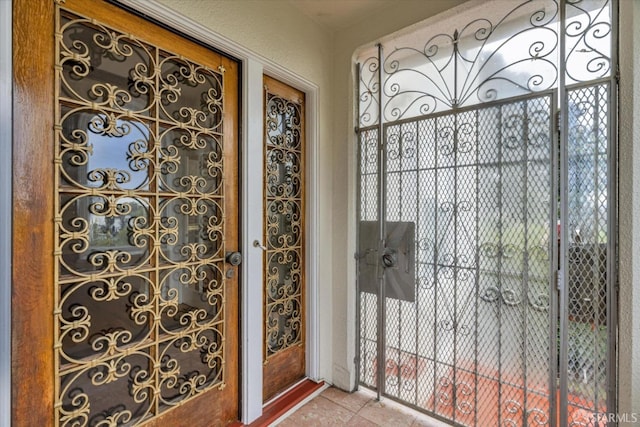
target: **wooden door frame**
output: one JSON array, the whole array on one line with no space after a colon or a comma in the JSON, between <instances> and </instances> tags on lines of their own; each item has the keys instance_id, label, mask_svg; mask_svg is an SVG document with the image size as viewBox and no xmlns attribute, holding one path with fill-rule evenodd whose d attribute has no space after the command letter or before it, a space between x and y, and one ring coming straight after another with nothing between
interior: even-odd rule
<instances>
[{"instance_id":1,"label":"wooden door frame","mask_svg":"<svg viewBox=\"0 0 640 427\"><path fill-rule=\"evenodd\" d=\"M11 421L14 426L51 425L54 414L54 369L53 344L54 338L53 291L42 291L42 283L51 283L54 270L53 243L54 239L53 208L53 191L42 191L38 177L54 183L53 142L48 148L35 154L17 144L13 144L13 189L20 188L20 193L12 198L12 324L11 328L12 382ZM53 53L54 1L40 1L31 5L31 14L25 10L26 1L13 1L13 141L54 141L54 57ZM39 61L29 61L32 52L45 56ZM28 31L29 28L50 28L52 31ZM39 115L34 120L29 111L38 111ZM32 321L43 317L42 322ZM50 314L42 317L41 312Z\"/></svg>"}]
</instances>

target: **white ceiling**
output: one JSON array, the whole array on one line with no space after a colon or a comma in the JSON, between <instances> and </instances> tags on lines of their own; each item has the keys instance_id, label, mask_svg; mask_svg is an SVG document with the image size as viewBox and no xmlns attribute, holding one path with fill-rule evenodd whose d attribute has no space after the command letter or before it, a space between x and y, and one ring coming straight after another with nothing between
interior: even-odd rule
<instances>
[{"instance_id":1,"label":"white ceiling","mask_svg":"<svg viewBox=\"0 0 640 427\"><path fill-rule=\"evenodd\" d=\"M322 25L331 30L339 30L347 27L354 23L358 22L363 17L377 10L395 3L398 0L289 0L289 3L296 7L303 13Z\"/></svg>"}]
</instances>

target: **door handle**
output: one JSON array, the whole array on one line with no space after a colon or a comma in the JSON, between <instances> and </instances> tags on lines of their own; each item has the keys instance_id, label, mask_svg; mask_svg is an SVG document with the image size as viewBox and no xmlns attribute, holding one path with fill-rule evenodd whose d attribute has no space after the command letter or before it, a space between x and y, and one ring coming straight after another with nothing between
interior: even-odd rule
<instances>
[{"instance_id":1,"label":"door handle","mask_svg":"<svg viewBox=\"0 0 640 427\"><path fill-rule=\"evenodd\" d=\"M264 251L266 251L268 250L266 246L262 245L260 241L256 239L256 240L253 241L253 246L259 248Z\"/></svg>"},{"instance_id":2,"label":"door handle","mask_svg":"<svg viewBox=\"0 0 640 427\"><path fill-rule=\"evenodd\" d=\"M233 266L237 266L241 264L242 262L242 255L241 253L236 251L237 252L230 252L226 253L226 259L225 257L226 262L232 265Z\"/></svg>"}]
</instances>

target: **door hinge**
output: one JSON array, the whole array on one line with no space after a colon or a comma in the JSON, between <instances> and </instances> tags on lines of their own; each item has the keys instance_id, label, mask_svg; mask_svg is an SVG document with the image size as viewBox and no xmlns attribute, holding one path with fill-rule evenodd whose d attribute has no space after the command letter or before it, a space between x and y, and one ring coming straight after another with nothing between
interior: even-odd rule
<instances>
[{"instance_id":1,"label":"door hinge","mask_svg":"<svg viewBox=\"0 0 640 427\"><path fill-rule=\"evenodd\" d=\"M562 270L556 270L555 274L555 278L557 291L562 292L562 291L564 287L564 276Z\"/></svg>"}]
</instances>

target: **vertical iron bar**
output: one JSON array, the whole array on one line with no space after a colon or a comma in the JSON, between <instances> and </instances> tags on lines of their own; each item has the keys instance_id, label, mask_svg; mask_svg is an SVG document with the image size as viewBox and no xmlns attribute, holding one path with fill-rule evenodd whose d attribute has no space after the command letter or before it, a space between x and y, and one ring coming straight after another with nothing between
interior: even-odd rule
<instances>
[{"instance_id":1,"label":"vertical iron bar","mask_svg":"<svg viewBox=\"0 0 640 427\"><path fill-rule=\"evenodd\" d=\"M355 321L356 333L356 347L355 352L356 356L355 371L355 388L358 389L361 379L361 364L363 360L366 364L366 358L363 358L361 341L362 339L361 322L362 314L362 296L360 290L361 285L360 280L360 264L359 260L362 255L360 252L360 224L362 220L361 209L362 187L361 183L362 177L362 155L360 123L360 96L361 64L357 62L355 71L356 75L355 93L356 113L356 149L357 171L356 184L357 188L356 207L356 255L355 259L356 275L356 317Z\"/></svg>"},{"instance_id":2,"label":"vertical iron bar","mask_svg":"<svg viewBox=\"0 0 640 427\"><path fill-rule=\"evenodd\" d=\"M385 320L386 312L386 303L385 280L384 268L380 260L386 245L385 239L386 231L386 148L383 119L383 49L382 44L378 44L378 90L379 94L378 115L378 207L379 233L378 256L377 264L378 266L378 284L379 288L378 299L378 344L377 381L377 399L381 400L382 396L385 392L386 348L386 324Z\"/></svg>"},{"instance_id":3,"label":"vertical iron bar","mask_svg":"<svg viewBox=\"0 0 640 427\"><path fill-rule=\"evenodd\" d=\"M418 406L418 391L419 387L418 372L419 337L420 295L420 248L418 243L420 239L420 233L421 227L419 203L420 191L420 153L419 149L420 145L419 140L421 121L415 122L415 154L416 160L415 175L416 189L415 193L416 197L415 212L415 240L414 244L415 256L415 262L417 270L415 297L415 341L414 375L415 379L414 396L414 404Z\"/></svg>"},{"instance_id":4,"label":"vertical iron bar","mask_svg":"<svg viewBox=\"0 0 640 427\"><path fill-rule=\"evenodd\" d=\"M556 427L558 409L557 404L558 359L558 293L557 289L558 283L561 279L558 275L558 244L559 238L557 225L558 221L559 169L559 154L560 132L559 123L556 119L558 111L558 99L555 91L551 98L550 110L552 111L550 122L551 133L550 138L551 174L550 178L551 190L551 208L549 214L549 226L552 231L548 234L552 237L549 243L549 252L551 256L549 271L549 284L548 291L550 296L549 321L550 359L548 399L550 403L550 427Z\"/></svg>"},{"instance_id":5,"label":"vertical iron bar","mask_svg":"<svg viewBox=\"0 0 640 427\"><path fill-rule=\"evenodd\" d=\"M453 211L452 209L454 233L453 236L454 243L452 264L453 264L453 285L454 289L453 308L453 370L452 397L453 409L452 407L453 420L455 421L457 417L456 411L457 403L457 395L456 391L457 385L457 348L458 320L458 294L457 289L459 266L458 261L458 167L458 144L459 140L458 125L458 113L454 113L454 130L453 135L454 139L453 144L454 165L453 169L454 173L453 183L454 187Z\"/></svg>"},{"instance_id":6,"label":"vertical iron bar","mask_svg":"<svg viewBox=\"0 0 640 427\"><path fill-rule=\"evenodd\" d=\"M475 248L476 252L475 257L475 278L474 295L475 297L474 306L474 374L475 378L474 383L474 405L473 409L474 417L474 426L478 426L478 334L478 320L479 314L478 310L480 290L480 250L479 243L480 239L479 232L479 211L480 197L479 199L480 185L479 174L480 168L479 148L480 142L480 134L479 129L480 125L479 110L475 110L475 128L476 154L475 165L476 172L475 187Z\"/></svg>"},{"instance_id":7,"label":"vertical iron bar","mask_svg":"<svg viewBox=\"0 0 640 427\"><path fill-rule=\"evenodd\" d=\"M438 140L438 118L433 118L434 124L434 142L433 146L434 154L434 218L433 225L434 229L433 268L433 287L434 291L433 302L434 309L433 326L433 389L434 401L433 412L437 414L437 383L438 361L437 352L438 330L437 326L438 322L438 257L439 253L438 236L438 213L439 209L438 202L438 149L439 145Z\"/></svg>"},{"instance_id":8,"label":"vertical iron bar","mask_svg":"<svg viewBox=\"0 0 640 427\"><path fill-rule=\"evenodd\" d=\"M498 194L499 206L499 222L498 227L499 239L498 270L498 288L501 296L502 292L502 283L503 273L502 269L503 243L503 166L504 159L503 146L504 141L503 134L503 116L504 114L503 107L500 107L499 120L500 139L498 148L499 168ZM502 404L502 314L502 308L503 302L501 297L497 300L498 334L498 421L498 425L502 425L502 412L500 408Z\"/></svg>"},{"instance_id":9,"label":"vertical iron bar","mask_svg":"<svg viewBox=\"0 0 640 427\"><path fill-rule=\"evenodd\" d=\"M618 21L619 1L612 0L611 5L612 40L611 53L611 78L608 87L609 94L608 113L608 146L607 177L608 181L607 232L607 278L606 283L607 289L606 293L607 321L607 365L606 369L607 385L607 413L617 413L617 402L616 398L617 382L617 308L618 291L617 233L618 193L617 185L618 179L617 167L618 163L617 129L617 81L618 59L619 52L618 47L618 30L617 25Z\"/></svg>"},{"instance_id":10,"label":"vertical iron bar","mask_svg":"<svg viewBox=\"0 0 640 427\"><path fill-rule=\"evenodd\" d=\"M619 0L612 0L611 5L611 65L611 82L609 86L609 145L609 158L607 164L608 169L607 174L608 181L607 186L609 204L607 208L607 234L608 238L607 253L607 344L608 361L606 370L607 380L607 413L618 413L617 391L617 364L618 356L617 352L618 310L618 163L618 89L618 22Z\"/></svg>"},{"instance_id":11,"label":"vertical iron bar","mask_svg":"<svg viewBox=\"0 0 640 427\"><path fill-rule=\"evenodd\" d=\"M403 196L402 198L404 168L402 152L403 148L403 124L398 124L398 168L399 166L398 175L398 199L399 197L398 206L399 210L398 217L398 221L403 221ZM398 308L398 354L397 381L398 388L397 391L397 397L401 398L400 394L402 387L402 356L403 352L402 343L402 303L399 299L395 302Z\"/></svg>"},{"instance_id":12,"label":"vertical iron bar","mask_svg":"<svg viewBox=\"0 0 640 427\"><path fill-rule=\"evenodd\" d=\"M397 347L396 355L397 355L396 377L397 383L396 381L397 389L396 394L397 398L404 400L400 395L402 387L402 356L403 352L402 345L402 304L400 300L395 300L393 305L397 305L397 317L398 321L397 330L398 330Z\"/></svg>"},{"instance_id":13,"label":"vertical iron bar","mask_svg":"<svg viewBox=\"0 0 640 427\"><path fill-rule=\"evenodd\" d=\"M560 108L561 114L560 129L560 267L558 275L559 284L560 352L560 361L559 365L560 379L560 394L559 398L560 412L559 425L566 425L568 421L568 405L567 401L568 393L568 353L567 349L568 333L568 274L567 255L568 195L568 121L569 111L565 80L566 76L566 0L559 0L560 10L559 39L560 50L559 71L559 84L558 88L560 100ZM553 397L557 398L557 393L553 392Z\"/></svg>"},{"instance_id":14,"label":"vertical iron bar","mask_svg":"<svg viewBox=\"0 0 640 427\"><path fill-rule=\"evenodd\" d=\"M152 331L154 343L152 347L154 363L154 385L159 386L161 383L159 368L160 364L160 337L161 331L160 324L149 318L148 323ZM161 77L160 56L160 49L155 47L155 65L153 70L155 78L154 84L156 88L160 88ZM160 101L158 98L153 104L154 124L154 136L160 138ZM152 283L160 284L160 274L159 270L160 262L160 256L159 251L155 251L155 255L153 259ZM160 194L161 190L158 180L152 180L153 186L152 188L154 201L154 208L156 213L161 212L160 207ZM162 290L161 285L153 286L154 315L161 314L160 301ZM156 416L160 413L160 399L149 396L155 402L153 414ZM155 161L154 165L161 165L160 149L155 150ZM154 236L160 236L160 225L157 219L154 223ZM223 162L223 168L228 167ZM148 245L151 246L151 240Z\"/></svg>"},{"instance_id":15,"label":"vertical iron bar","mask_svg":"<svg viewBox=\"0 0 640 427\"><path fill-rule=\"evenodd\" d=\"M458 90L458 62L459 46L458 48L459 33L456 28L453 35L453 51L454 71L453 75L454 87L454 98L452 104L452 108L455 110L458 106L459 99Z\"/></svg>"},{"instance_id":16,"label":"vertical iron bar","mask_svg":"<svg viewBox=\"0 0 640 427\"><path fill-rule=\"evenodd\" d=\"M455 99L453 104L454 114L453 151L454 149L454 200L452 213L454 224L454 232L453 237L454 241L453 256L453 284L454 288L453 309L453 368L452 391L452 418L455 423L456 418L457 396L456 390L457 384L456 378L457 374L456 364L457 366L457 330L458 326L457 309L457 292L458 270L456 267L458 263L457 244L457 240L458 232L457 228L458 206L458 196L457 192L458 186L457 174L458 162L457 156L458 144L458 113L455 111L458 106L458 55L459 51L458 42L458 31L454 32L453 52L454 58L454 93Z\"/></svg>"},{"instance_id":17,"label":"vertical iron bar","mask_svg":"<svg viewBox=\"0 0 640 427\"><path fill-rule=\"evenodd\" d=\"M452 213L454 224L454 232L453 237L454 241L453 256L453 284L454 288L453 309L453 368L452 391L452 401L453 405L452 412L452 418L455 423L456 417L457 395L456 390L457 384L456 377L457 371L456 367L457 363L457 330L458 326L457 309L457 292L458 270L456 267L458 263L457 244L457 240L458 232L457 228L458 206L458 196L457 192L458 186L457 174L458 162L457 156L458 144L458 114L454 111L458 106L458 56L459 52L458 39L459 35L456 29L454 35L453 47L454 63L454 93L455 99L453 104L454 114L454 131L453 135L454 139L453 143L454 155L454 201Z\"/></svg>"},{"instance_id":18,"label":"vertical iron bar","mask_svg":"<svg viewBox=\"0 0 640 427\"><path fill-rule=\"evenodd\" d=\"M600 220L600 183L599 174L600 170L599 133L598 131L600 122L599 118L600 108L600 85L593 86L594 94L594 109L592 131L594 134L595 145L594 156L594 188L596 196L594 203L594 214L595 218L594 235L594 244L592 272L592 297L591 305L594 310L594 326L592 334L593 348L593 381L594 391L593 400L594 410L597 411L599 401L598 384L598 370L600 357L599 346L600 314L599 306L600 282L600 244L599 240ZM607 212L609 208L607 199Z\"/></svg>"},{"instance_id":19,"label":"vertical iron bar","mask_svg":"<svg viewBox=\"0 0 640 427\"><path fill-rule=\"evenodd\" d=\"M523 129L524 155L523 168L523 178L524 182L523 195L522 212L524 224L524 247L522 265L523 270L522 275L523 302L522 305L522 325L523 329L522 333L523 379L523 404L522 419L523 425L527 425L527 370L528 366L527 361L527 348L528 344L527 333L527 312L529 303L528 299L529 261L529 245L528 234L529 230L528 205L528 192L529 188L528 175L529 147L529 105L527 99L523 103L524 112Z\"/></svg>"}]
</instances>

